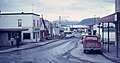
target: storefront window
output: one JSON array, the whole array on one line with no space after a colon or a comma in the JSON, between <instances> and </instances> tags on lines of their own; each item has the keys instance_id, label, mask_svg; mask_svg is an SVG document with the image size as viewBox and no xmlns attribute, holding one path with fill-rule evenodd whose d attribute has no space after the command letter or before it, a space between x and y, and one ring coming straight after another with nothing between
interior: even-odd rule
<instances>
[{"instance_id":1,"label":"storefront window","mask_svg":"<svg viewBox=\"0 0 120 63\"><path fill-rule=\"evenodd\" d=\"M30 39L30 33L23 33L23 39Z\"/></svg>"}]
</instances>

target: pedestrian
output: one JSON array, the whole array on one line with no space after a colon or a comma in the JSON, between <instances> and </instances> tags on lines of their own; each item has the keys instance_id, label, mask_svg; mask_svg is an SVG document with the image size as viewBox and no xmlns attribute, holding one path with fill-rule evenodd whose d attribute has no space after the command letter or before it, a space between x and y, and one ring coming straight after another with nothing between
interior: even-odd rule
<instances>
[{"instance_id":1,"label":"pedestrian","mask_svg":"<svg viewBox=\"0 0 120 63\"><path fill-rule=\"evenodd\" d=\"M12 47L13 47L14 39L12 36L10 39Z\"/></svg>"},{"instance_id":2,"label":"pedestrian","mask_svg":"<svg viewBox=\"0 0 120 63\"><path fill-rule=\"evenodd\" d=\"M16 36L16 46L19 47L20 45L20 40L19 36Z\"/></svg>"}]
</instances>

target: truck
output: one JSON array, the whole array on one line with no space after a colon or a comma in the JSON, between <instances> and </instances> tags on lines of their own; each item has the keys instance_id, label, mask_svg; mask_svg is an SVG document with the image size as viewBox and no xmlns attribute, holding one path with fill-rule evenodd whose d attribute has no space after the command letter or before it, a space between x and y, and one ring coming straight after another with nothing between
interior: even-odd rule
<instances>
[{"instance_id":1,"label":"truck","mask_svg":"<svg viewBox=\"0 0 120 63\"><path fill-rule=\"evenodd\" d=\"M87 51L101 51L102 47L102 43L99 41L98 36L94 35L88 35L84 36L84 37L82 41L83 45L84 53L87 53Z\"/></svg>"}]
</instances>

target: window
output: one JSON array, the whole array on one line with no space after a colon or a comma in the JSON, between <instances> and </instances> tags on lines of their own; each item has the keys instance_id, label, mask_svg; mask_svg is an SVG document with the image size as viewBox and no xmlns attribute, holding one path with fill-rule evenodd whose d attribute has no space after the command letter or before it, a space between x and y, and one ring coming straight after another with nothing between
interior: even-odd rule
<instances>
[{"instance_id":1,"label":"window","mask_svg":"<svg viewBox=\"0 0 120 63\"><path fill-rule=\"evenodd\" d=\"M23 33L23 39L30 39L30 33Z\"/></svg>"},{"instance_id":2,"label":"window","mask_svg":"<svg viewBox=\"0 0 120 63\"><path fill-rule=\"evenodd\" d=\"M35 32L33 32L33 39L35 39Z\"/></svg>"},{"instance_id":3,"label":"window","mask_svg":"<svg viewBox=\"0 0 120 63\"><path fill-rule=\"evenodd\" d=\"M39 26L39 20L37 20L37 26Z\"/></svg>"},{"instance_id":4,"label":"window","mask_svg":"<svg viewBox=\"0 0 120 63\"><path fill-rule=\"evenodd\" d=\"M38 33L38 39L39 37L39 31Z\"/></svg>"},{"instance_id":5,"label":"window","mask_svg":"<svg viewBox=\"0 0 120 63\"><path fill-rule=\"evenodd\" d=\"M97 37L86 37L86 40L97 40Z\"/></svg>"},{"instance_id":6,"label":"window","mask_svg":"<svg viewBox=\"0 0 120 63\"><path fill-rule=\"evenodd\" d=\"M35 27L35 20L33 20L33 27Z\"/></svg>"},{"instance_id":7,"label":"window","mask_svg":"<svg viewBox=\"0 0 120 63\"><path fill-rule=\"evenodd\" d=\"M18 27L21 27L22 25L22 19L18 19Z\"/></svg>"}]
</instances>

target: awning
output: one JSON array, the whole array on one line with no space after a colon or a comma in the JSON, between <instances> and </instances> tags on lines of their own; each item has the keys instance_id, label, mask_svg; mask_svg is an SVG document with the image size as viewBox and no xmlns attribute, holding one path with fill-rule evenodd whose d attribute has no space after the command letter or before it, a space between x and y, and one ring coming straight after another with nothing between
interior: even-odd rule
<instances>
[{"instance_id":1,"label":"awning","mask_svg":"<svg viewBox=\"0 0 120 63\"><path fill-rule=\"evenodd\" d=\"M115 19L117 15L117 13L112 13L114 14L111 14L107 16L100 18L101 19L97 22L102 23L114 22L117 20Z\"/></svg>"},{"instance_id":2,"label":"awning","mask_svg":"<svg viewBox=\"0 0 120 63\"><path fill-rule=\"evenodd\" d=\"M29 29L23 28L0 28L0 32L4 32L13 31L27 31Z\"/></svg>"}]
</instances>

